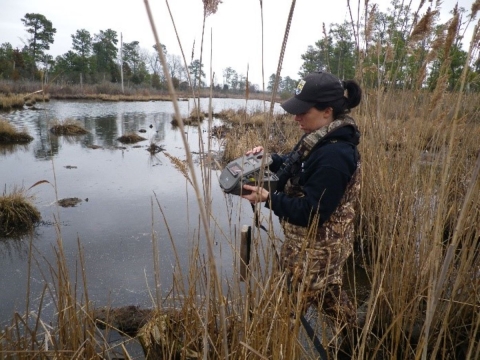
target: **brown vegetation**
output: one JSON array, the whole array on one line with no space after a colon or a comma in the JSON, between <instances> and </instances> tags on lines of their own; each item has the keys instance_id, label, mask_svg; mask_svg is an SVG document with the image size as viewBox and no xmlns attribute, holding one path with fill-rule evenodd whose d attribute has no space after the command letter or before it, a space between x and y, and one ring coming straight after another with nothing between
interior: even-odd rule
<instances>
[{"instance_id":1,"label":"brown vegetation","mask_svg":"<svg viewBox=\"0 0 480 360\"><path fill-rule=\"evenodd\" d=\"M30 142L34 139L27 133L26 129L20 132L16 130L14 126L10 124L7 120L0 119L0 145L9 144L25 144Z\"/></svg>"},{"instance_id":2,"label":"brown vegetation","mask_svg":"<svg viewBox=\"0 0 480 360\"><path fill-rule=\"evenodd\" d=\"M130 144L135 143L141 141L147 140L147 139L134 133L129 133L123 135L116 139L121 143Z\"/></svg>"},{"instance_id":3,"label":"brown vegetation","mask_svg":"<svg viewBox=\"0 0 480 360\"><path fill-rule=\"evenodd\" d=\"M78 198L74 197L75 198L64 198L57 201L58 205L65 208L66 207L74 207L80 203L82 202L82 200Z\"/></svg>"},{"instance_id":4,"label":"brown vegetation","mask_svg":"<svg viewBox=\"0 0 480 360\"><path fill-rule=\"evenodd\" d=\"M395 81L386 82L380 66L367 70L361 62L364 55L395 63L396 44L371 44L371 38L365 38L365 53L358 54L358 80L364 89L363 102L353 113L362 134L360 149L362 157L362 192L359 200L355 257L350 258L344 285L349 290L357 306L365 310L350 343L353 359L477 359L480 352L478 297L480 290L480 258L478 244L480 236L480 155L478 151L480 98L478 94L445 91L451 63L452 34L458 29L459 13L456 9L452 20L441 27L437 45L432 48L417 74L409 75L418 86L408 90L396 87ZM240 285L235 262L232 277L218 285L217 264L214 257L204 258L199 241L192 246L190 262L186 268L177 260L172 272L173 285L165 299L160 294L161 285L157 280L155 310L141 319L139 336L149 358L203 358L260 359L317 358L317 354L299 341L301 310L295 297L301 298L303 294L289 294L285 279L277 269L276 254L277 237L271 230L266 237L255 231L246 281ZM96 336L94 317L88 297L77 299L77 279L70 280L60 239L58 243L56 268L49 272L54 275L56 313L53 326L43 326L43 321L28 321L29 311L24 316L18 315L0 336L0 353L19 352L26 357L104 358L111 348L103 337ZM250 115L245 112L227 112L223 115L229 126L220 130L226 132L225 161L236 158L255 145L262 145L270 152L287 152L302 135L292 117L271 117L267 114ZM440 53L444 53L436 86L431 92L423 89L427 59ZM328 324L320 314L318 330L330 352L335 353L346 339L337 334L326 344ZM432 14L429 9L426 17L412 28L413 40L427 36ZM199 194L199 189L184 161L165 153ZM220 239L237 253L236 229ZM379 79L372 88L365 87L365 78L373 73ZM181 316L166 319L165 312L174 307ZM373 21L365 25L365 33L369 33L375 17L369 16ZM154 256L155 275L159 276L157 260ZM373 15L374 6L361 13ZM478 54L478 37L472 51ZM122 343L122 357L129 357ZM387 78L395 80L395 72L390 72ZM209 247L208 226L204 226ZM154 250L158 243L152 234ZM464 78L457 88L463 90ZM170 238L175 251L175 239ZM83 287L87 288L83 273Z\"/></svg>"},{"instance_id":5,"label":"brown vegetation","mask_svg":"<svg viewBox=\"0 0 480 360\"><path fill-rule=\"evenodd\" d=\"M165 150L163 146L162 145L158 145L153 142L147 147L147 151L149 151L152 155L160 152Z\"/></svg>"},{"instance_id":6,"label":"brown vegetation","mask_svg":"<svg viewBox=\"0 0 480 360\"><path fill-rule=\"evenodd\" d=\"M25 191L21 189L15 189L9 194L4 193L0 198L0 237L12 236L19 235L25 232L32 230L34 225L42 218L39 212L32 203L32 196L27 196Z\"/></svg>"},{"instance_id":7,"label":"brown vegetation","mask_svg":"<svg viewBox=\"0 0 480 360\"><path fill-rule=\"evenodd\" d=\"M55 121L50 129L50 132L57 136L64 135L70 136L87 134L88 132L81 123L75 120L71 119L67 119L63 121Z\"/></svg>"},{"instance_id":8,"label":"brown vegetation","mask_svg":"<svg viewBox=\"0 0 480 360\"><path fill-rule=\"evenodd\" d=\"M228 162L243 155L245 149L250 149L259 144L264 144L266 149L271 152L281 153L285 153L290 151L299 139L302 134L297 124L289 114L275 114L272 119L269 119L269 115L260 111L249 113L243 109L235 110L228 109L220 112L217 116L225 121L228 127L223 127L219 129L220 133L226 140L224 150L224 161Z\"/></svg>"},{"instance_id":9,"label":"brown vegetation","mask_svg":"<svg viewBox=\"0 0 480 360\"><path fill-rule=\"evenodd\" d=\"M188 117L182 119L184 125L197 125L202 122L203 122L205 118L208 118L208 113L202 112L199 108L195 106L191 111ZM173 115L172 118L171 124L175 127L179 125L175 115Z\"/></svg>"},{"instance_id":10,"label":"brown vegetation","mask_svg":"<svg viewBox=\"0 0 480 360\"><path fill-rule=\"evenodd\" d=\"M36 91L32 93L28 94L18 93L8 91L4 93L0 92L0 111L8 111L16 109L23 109L24 105L28 106L32 106L38 102L47 102L51 99L48 94L44 95L42 91Z\"/></svg>"}]
</instances>

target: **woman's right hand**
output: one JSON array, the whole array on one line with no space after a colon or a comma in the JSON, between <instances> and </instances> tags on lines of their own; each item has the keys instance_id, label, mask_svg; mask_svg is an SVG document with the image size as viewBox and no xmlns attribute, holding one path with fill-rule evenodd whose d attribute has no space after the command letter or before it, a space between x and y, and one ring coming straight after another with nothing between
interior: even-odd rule
<instances>
[{"instance_id":1,"label":"woman's right hand","mask_svg":"<svg viewBox=\"0 0 480 360\"><path fill-rule=\"evenodd\" d=\"M253 148L254 149L249 150L245 153L246 155L255 154L262 152L264 150L263 146L257 146Z\"/></svg>"}]
</instances>

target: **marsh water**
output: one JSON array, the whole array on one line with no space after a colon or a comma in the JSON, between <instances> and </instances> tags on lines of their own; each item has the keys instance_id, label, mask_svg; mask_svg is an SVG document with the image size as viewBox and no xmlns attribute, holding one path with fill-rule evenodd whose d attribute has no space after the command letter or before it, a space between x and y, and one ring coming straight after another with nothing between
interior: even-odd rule
<instances>
[{"instance_id":1,"label":"marsh water","mask_svg":"<svg viewBox=\"0 0 480 360\"><path fill-rule=\"evenodd\" d=\"M51 280L48 264L56 268L54 248L57 244L57 238L61 237L67 263L73 279L81 279L81 262L79 258L79 244L82 249L89 298L97 306L117 306L132 305L151 307L154 290L152 235L158 240L162 295L166 295L171 290L173 269L176 265L172 242L175 246L182 267L188 266L192 246L200 243L200 252L206 255L196 197L185 177L163 152L152 155L146 150L152 141L163 147L168 154L181 160L186 160L185 149L179 128L171 126L173 107L172 102L120 102L56 101L36 104L36 110L26 109L0 115L19 129L26 128L34 139L28 146L0 147L0 183L3 191L11 192L15 187L28 188L39 181L46 180L28 191L41 214L42 220L32 235L0 240L0 321L2 325L11 319L14 311L25 313L27 290L30 286L30 311L34 311L45 283ZM248 203L244 204L236 197L224 195L218 186L217 177L221 170L209 169L212 180L212 232L215 242L215 254L220 273L228 277L232 274L234 263L233 249L237 246L238 230L243 223L252 225L252 212ZM89 134L75 137L55 136L49 132L53 120L76 119L88 130ZM200 157L199 143L203 141L206 150L209 139L207 129L208 121L204 121L201 127L193 126L184 128L196 165ZM228 99L213 99L213 112L231 108L263 109L263 102ZM124 145L117 141L117 137L130 132L134 132L148 139L134 144ZM77 198L81 200L75 207L58 207L56 199ZM181 114L186 117L192 108L193 101L179 101ZM211 137L211 148L214 155L221 152L222 142ZM30 243L33 255L29 280L28 277ZM47 300L43 307L52 311L53 304ZM208 99L202 99L202 109L208 109ZM220 125L221 121L214 118L213 125ZM165 216L164 220L159 205Z\"/></svg>"}]
</instances>

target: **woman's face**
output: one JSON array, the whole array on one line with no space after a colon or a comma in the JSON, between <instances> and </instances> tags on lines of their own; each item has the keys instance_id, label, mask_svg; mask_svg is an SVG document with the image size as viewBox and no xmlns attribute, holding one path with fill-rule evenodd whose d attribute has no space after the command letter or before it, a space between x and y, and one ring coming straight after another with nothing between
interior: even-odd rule
<instances>
[{"instance_id":1,"label":"woman's face","mask_svg":"<svg viewBox=\"0 0 480 360\"><path fill-rule=\"evenodd\" d=\"M327 108L324 110L319 110L314 107L312 107L305 113L295 115L295 121L297 121L301 129L306 133L310 133L319 129L320 128L329 124L333 121L333 113L332 108Z\"/></svg>"}]
</instances>

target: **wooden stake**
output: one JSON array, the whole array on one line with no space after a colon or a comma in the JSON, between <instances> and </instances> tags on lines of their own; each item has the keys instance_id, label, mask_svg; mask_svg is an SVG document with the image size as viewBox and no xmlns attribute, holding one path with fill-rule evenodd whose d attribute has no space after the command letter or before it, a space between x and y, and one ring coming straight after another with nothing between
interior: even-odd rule
<instances>
[{"instance_id":1,"label":"wooden stake","mask_svg":"<svg viewBox=\"0 0 480 360\"><path fill-rule=\"evenodd\" d=\"M241 232L240 256L240 281L245 281L247 277L249 261L250 261L251 236L251 226L243 225Z\"/></svg>"}]
</instances>

